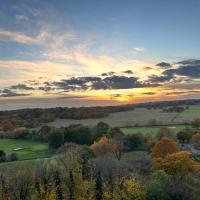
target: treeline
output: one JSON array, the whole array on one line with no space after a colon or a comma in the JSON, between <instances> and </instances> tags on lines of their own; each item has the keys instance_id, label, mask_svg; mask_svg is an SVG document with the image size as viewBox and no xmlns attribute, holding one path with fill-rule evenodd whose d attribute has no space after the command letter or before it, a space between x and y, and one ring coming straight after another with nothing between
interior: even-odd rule
<instances>
[{"instance_id":1,"label":"treeline","mask_svg":"<svg viewBox=\"0 0 200 200\"><path fill-rule=\"evenodd\" d=\"M12 130L13 127L19 127L23 126L28 128L32 128L37 126L41 124L41 123L45 123L54 121L55 118L66 119L74 119L78 120L82 119L101 118L107 117L111 113L120 112L129 110L133 110L135 108L125 105L120 106L98 107L91 107L69 108L61 108L63 107L44 109L26 109L11 111L1 111L0 114L0 126L4 128L4 129L8 129ZM3 124L8 123L5 125Z\"/></svg>"},{"instance_id":2,"label":"treeline","mask_svg":"<svg viewBox=\"0 0 200 200\"><path fill-rule=\"evenodd\" d=\"M161 109L167 107L171 107L186 106L186 107L192 105L200 105L200 99L185 99L187 100L183 100L167 101L151 102L135 104L131 104L136 108L140 108L155 109L159 109L157 108Z\"/></svg>"}]
</instances>

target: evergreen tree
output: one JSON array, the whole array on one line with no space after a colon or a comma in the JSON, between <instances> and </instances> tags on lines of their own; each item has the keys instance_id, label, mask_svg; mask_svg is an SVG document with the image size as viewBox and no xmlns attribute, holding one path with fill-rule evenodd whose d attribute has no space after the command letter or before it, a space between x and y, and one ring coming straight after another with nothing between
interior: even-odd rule
<instances>
[{"instance_id":1,"label":"evergreen tree","mask_svg":"<svg viewBox=\"0 0 200 200\"><path fill-rule=\"evenodd\" d=\"M74 178L72 170L70 170L69 173L69 200L75 200L74 191L75 185Z\"/></svg>"},{"instance_id":2,"label":"evergreen tree","mask_svg":"<svg viewBox=\"0 0 200 200\"><path fill-rule=\"evenodd\" d=\"M96 195L96 200L103 200L103 184L101 175L100 171L98 171L96 177L96 184L95 191L96 189L95 193L96 191L95 197Z\"/></svg>"},{"instance_id":3,"label":"evergreen tree","mask_svg":"<svg viewBox=\"0 0 200 200\"><path fill-rule=\"evenodd\" d=\"M56 190L56 199L59 200L63 200L63 193L62 188L60 175L59 171L56 170L54 174L54 178Z\"/></svg>"}]
</instances>

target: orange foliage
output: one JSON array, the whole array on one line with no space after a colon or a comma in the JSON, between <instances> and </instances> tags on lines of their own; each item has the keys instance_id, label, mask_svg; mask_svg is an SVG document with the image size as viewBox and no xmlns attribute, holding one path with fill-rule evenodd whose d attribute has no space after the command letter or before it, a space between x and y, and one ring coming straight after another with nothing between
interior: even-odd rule
<instances>
[{"instance_id":1,"label":"orange foliage","mask_svg":"<svg viewBox=\"0 0 200 200\"><path fill-rule=\"evenodd\" d=\"M99 141L94 143L94 144L91 145L91 149L93 150L96 155L103 154L107 153L107 152L111 151L110 143L108 138L106 137L102 137Z\"/></svg>"},{"instance_id":2,"label":"orange foliage","mask_svg":"<svg viewBox=\"0 0 200 200\"><path fill-rule=\"evenodd\" d=\"M158 141L152 149L152 151L151 155L152 159L157 158L163 158L169 154L175 153L179 151L179 149L177 144L173 139L167 138L163 138L159 141Z\"/></svg>"},{"instance_id":3,"label":"orange foliage","mask_svg":"<svg viewBox=\"0 0 200 200\"><path fill-rule=\"evenodd\" d=\"M166 155L164 158L154 158L152 164L152 166L153 170L157 170L161 169L166 171L165 172L171 175L174 175L178 173L185 174L195 171L200 169L200 165L196 162L191 159L191 153L190 153L186 151L180 151L175 153Z\"/></svg>"}]
</instances>

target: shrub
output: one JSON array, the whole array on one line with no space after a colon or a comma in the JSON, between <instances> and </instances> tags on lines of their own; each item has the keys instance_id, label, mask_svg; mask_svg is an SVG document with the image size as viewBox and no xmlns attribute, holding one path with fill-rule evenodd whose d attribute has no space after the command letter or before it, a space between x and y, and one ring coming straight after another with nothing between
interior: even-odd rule
<instances>
[{"instance_id":1,"label":"shrub","mask_svg":"<svg viewBox=\"0 0 200 200\"><path fill-rule=\"evenodd\" d=\"M9 161L15 161L19 160L18 155L16 153L12 153L6 157L6 160Z\"/></svg>"},{"instance_id":2,"label":"shrub","mask_svg":"<svg viewBox=\"0 0 200 200\"><path fill-rule=\"evenodd\" d=\"M0 150L0 162L5 162L6 160L6 153L2 150Z\"/></svg>"}]
</instances>

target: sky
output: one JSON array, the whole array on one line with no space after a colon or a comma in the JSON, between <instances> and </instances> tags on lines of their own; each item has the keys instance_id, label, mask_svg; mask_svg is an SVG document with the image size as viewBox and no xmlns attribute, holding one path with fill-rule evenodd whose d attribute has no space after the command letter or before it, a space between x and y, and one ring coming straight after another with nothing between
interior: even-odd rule
<instances>
[{"instance_id":1,"label":"sky","mask_svg":"<svg viewBox=\"0 0 200 200\"><path fill-rule=\"evenodd\" d=\"M0 109L4 109L5 105L9 108L34 107L74 106L105 105L112 105L141 102L192 98L199 98L200 90L200 19L200 0L169 0L165 1L155 0L77 0L0 0Z\"/></svg>"}]
</instances>

